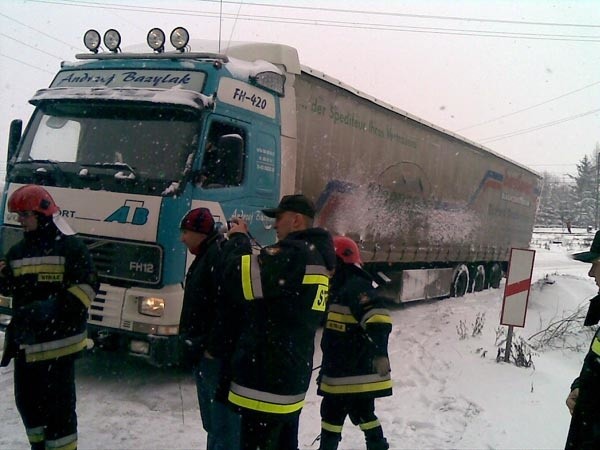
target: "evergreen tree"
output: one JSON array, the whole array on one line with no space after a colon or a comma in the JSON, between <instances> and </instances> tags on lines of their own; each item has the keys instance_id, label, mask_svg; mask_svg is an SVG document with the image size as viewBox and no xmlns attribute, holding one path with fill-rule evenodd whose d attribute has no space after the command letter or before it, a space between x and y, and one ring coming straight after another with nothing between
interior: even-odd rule
<instances>
[{"instance_id":1,"label":"evergreen tree","mask_svg":"<svg viewBox=\"0 0 600 450\"><path fill-rule=\"evenodd\" d=\"M577 175L571 177L574 182L571 191L571 198L574 208L574 216L571 221L578 226L586 227L591 225L595 227L597 199L597 188L598 180L597 167L595 161L586 154L577 165Z\"/></svg>"},{"instance_id":2,"label":"evergreen tree","mask_svg":"<svg viewBox=\"0 0 600 450\"><path fill-rule=\"evenodd\" d=\"M536 226L555 227L566 227L568 222L572 227L596 227L599 203L598 190L600 179L600 174L597 160L600 154L600 144L596 144L594 156L585 155L576 166L577 170L577 175L568 175L569 180L562 180L557 176L547 172L543 174L543 179L541 185L541 192L536 219Z\"/></svg>"},{"instance_id":3,"label":"evergreen tree","mask_svg":"<svg viewBox=\"0 0 600 450\"><path fill-rule=\"evenodd\" d=\"M561 180L558 176L545 172L543 178L541 185L541 192L536 219L536 226L551 227L565 227L567 221L572 221L574 215L570 199L571 193L571 183Z\"/></svg>"}]
</instances>

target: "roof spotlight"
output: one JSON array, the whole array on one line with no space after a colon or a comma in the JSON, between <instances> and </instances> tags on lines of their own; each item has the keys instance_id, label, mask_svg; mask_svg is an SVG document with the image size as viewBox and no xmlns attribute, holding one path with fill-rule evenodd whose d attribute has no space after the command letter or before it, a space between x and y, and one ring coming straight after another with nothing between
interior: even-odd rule
<instances>
[{"instance_id":1,"label":"roof spotlight","mask_svg":"<svg viewBox=\"0 0 600 450\"><path fill-rule=\"evenodd\" d=\"M114 29L109 29L104 35L103 42L107 49L116 54L120 49L119 47L121 42L121 37L118 31Z\"/></svg>"},{"instance_id":2,"label":"roof spotlight","mask_svg":"<svg viewBox=\"0 0 600 450\"><path fill-rule=\"evenodd\" d=\"M171 32L170 39L171 44L175 47L177 51L183 52L189 41L189 33L185 28L181 27L177 27Z\"/></svg>"},{"instance_id":3,"label":"roof spotlight","mask_svg":"<svg viewBox=\"0 0 600 450\"><path fill-rule=\"evenodd\" d=\"M150 47L156 52L161 53L164 51L165 35L161 29L157 28L152 28L149 32L147 36L147 42Z\"/></svg>"},{"instance_id":4,"label":"roof spotlight","mask_svg":"<svg viewBox=\"0 0 600 450\"><path fill-rule=\"evenodd\" d=\"M89 29L84 35L83 41L87 49L94 53L97 53L101 42L100 34L94 29Z\"/></svg>"}]
</instances>

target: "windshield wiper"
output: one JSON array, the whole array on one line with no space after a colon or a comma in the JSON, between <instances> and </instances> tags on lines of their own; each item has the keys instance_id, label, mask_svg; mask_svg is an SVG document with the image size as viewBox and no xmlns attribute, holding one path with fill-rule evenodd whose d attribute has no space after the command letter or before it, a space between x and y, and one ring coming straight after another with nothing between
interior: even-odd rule
<instances>
[{"instance_id":1,"label":"windshield wiper","mask_svg":"<svg viewBox=\"0 0 600 450\"><path fill-rule=\"evenodd\" d=\"M116 163L102 163L84 164L80 164L81 167L90 167L104 169L112 170L116 171L114 175L115 178L121 180L135 180L138 176L134 169L130 165L126 163L114 162ZM129 174L124 173L129 171Z\"/></svg>"},{"instance_id":2,"label":"windshield wiper","mask_svg":"<svg viewBox=\"0 0 600 450\"><path fill-rule=\"evenodd\" d=\"M41 175L49 175L47 170L43 167L35 167L35 165L40 164L46 164L51 166L54 172L57 172L60 176L64 177L65 173L61 166L59 161L46 159L29 159L27 160L20 160L13 163L15 165L26 165L31 164L34 168L34 173Z\"/></svg>"}]
</instances>

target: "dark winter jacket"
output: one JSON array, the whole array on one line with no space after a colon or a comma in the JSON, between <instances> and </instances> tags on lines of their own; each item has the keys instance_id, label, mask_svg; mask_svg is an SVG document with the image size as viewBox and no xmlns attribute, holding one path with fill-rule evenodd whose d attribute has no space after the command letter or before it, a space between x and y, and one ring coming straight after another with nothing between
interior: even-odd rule
<instances>
[{"instance_id":1,"label":"dark winter jacket","mask_svg":"<svg viewBox=\"0 0 600 450\"><path fill-rule=\"evenodd\" d=\"M243 306L241 334L238 339L232 361L232 380L228 396L229 402L242 411L282 418L291 417L301 410L311 377L314 347L314 336L325 312L329 282L329 274L336 262L332 239L329 233L322 229L312 228L307 230L291 233L283 240L273 245L262 249L259 255L234 256L228 259L226 272L231 296L239 300ZM229 246L240 249L239 240L247 240L246 235L234 234L225 247L225 253Z\"/></svg>"},{"instance_id":2,"label":"dark winter jacket","mask_svg":"<svg viewBox=\"0 0 600 450\"><path fill-rule=\"evenodd\" d=\"M590 450L600 448L600 329L597 329L585 359L579 377L573 382L571 389L579 388L579 394L575 405L565 448L569 450ZM600 302L600 295L591 300L590 310L585 325L592 325L598 322L597 316L593 321L589 320L590 314L597 312L597 307Z\"/></svg>"},{"instance_id":3,"label":"dark winter jacket","mask_svg":"<svg viewBox=\"0 0 600 450\"><path fill-rule=\"evenodd\" d=\"M12 296L13 316L6 332L5 351L0 365L6 366L12 357L23 354L26 362L45 361L75 355L82 351L86 346L87 311L96 294L98 287L97 277L87 247L76 236L66 236L59 232L52 222L40 223L38 230L24 234L24 239L12 247L5 257L7 265L0 280L0 289L3 294Z\"/></svg>"},{"instance_id":4,"label":"dark winter jacket","mask_svg":"<svg viewBox=\"0 0 600 450\"><path fill-rule=\"evenodd\" d=\"M216 230L202 242L197 252L194 260L190 266L186 275L183 303L180 322L180 334L184 342L185 359L194 364L198 362L214 329L217 308L219 300L217 267L220 256L220 249L223 238Z\"/></svg>"},{"instance_id":5,"label":"dark winter jacket","mask_svg":"<svg viewBox=\"0 0 600 450\"><path fill-rule=\"evenodd\" d=\"M374 398L392 395L392 384L390 375L380 376L373 367L374 357L387 356L388 337L392 327L391 318L388 311L384 306L384 299L375 291L376 285L371 276L361 268L352 264L346 264L339 261L331 286L326 322L321 343L323 357L318 389L318 395L352 396Z\"/></svg>"}]
</instances>

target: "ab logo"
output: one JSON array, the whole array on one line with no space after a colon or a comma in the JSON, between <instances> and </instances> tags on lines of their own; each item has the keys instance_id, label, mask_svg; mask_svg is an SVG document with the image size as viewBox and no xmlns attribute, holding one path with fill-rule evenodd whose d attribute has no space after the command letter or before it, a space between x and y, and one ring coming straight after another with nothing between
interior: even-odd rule
<instances>
[{"instance_id":1,"label":"ab logo","mask_svg":"<svg viewBox=\"0 0 600 450\"><path fill-rule=\"evenodd\" d=\"M116 222L124 224L129 223L135 225L144 225L147 221L149 213L148 209L143 207L144 203L143 201L133 200L126 200L123 205L105 219L106 222Z\"/></svg>"}]
</instances>

